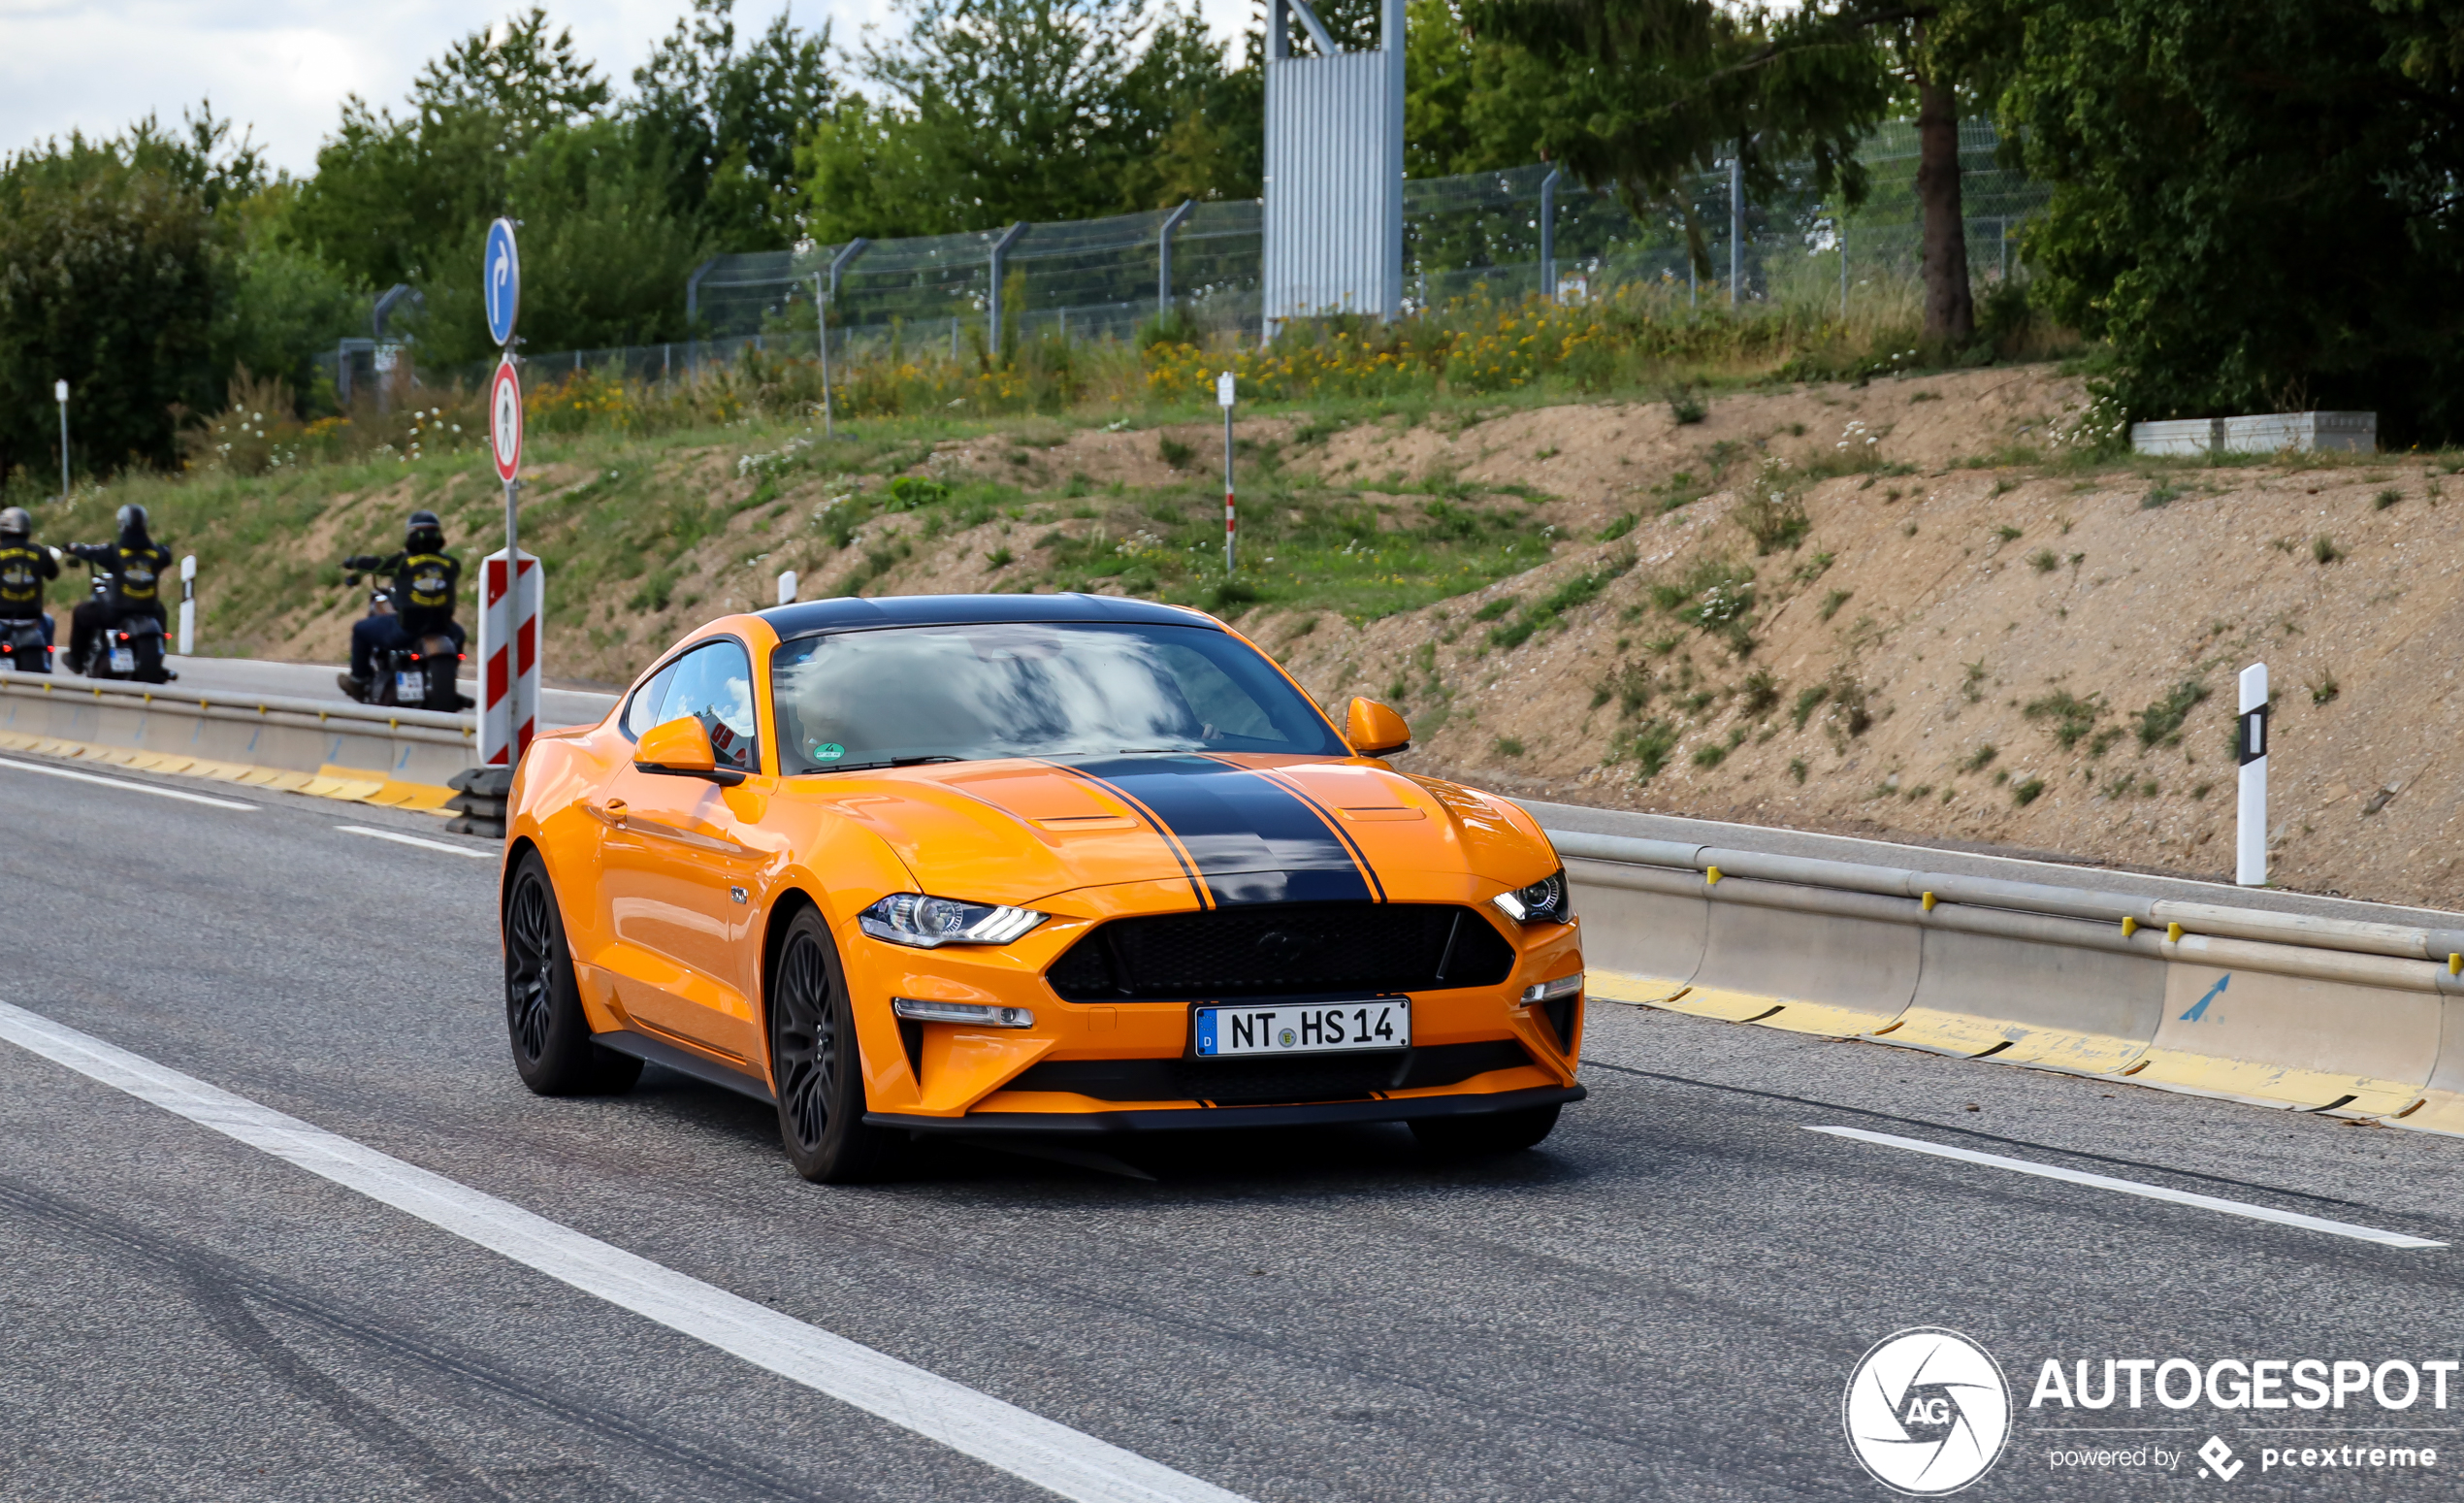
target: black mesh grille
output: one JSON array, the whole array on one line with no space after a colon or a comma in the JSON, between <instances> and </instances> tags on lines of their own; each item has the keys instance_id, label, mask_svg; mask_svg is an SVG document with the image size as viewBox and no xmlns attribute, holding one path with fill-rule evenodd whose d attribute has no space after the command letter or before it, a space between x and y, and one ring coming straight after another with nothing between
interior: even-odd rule
<instances>
[{"instance_id":1,"label":"black mesh grille","mask_svg":"<svg viewBox=\"0 0 2464 1503\"><path fill-rule=\"evenodd\" d=\"M1518 1042L1505 1039L1433 1046L1378 1054L1343 1054L1248 1060L1159 1060L1047 1061L1031 1066L1005 1086L1004 1090L1067 1092L1110 1101L1207 1100L1224 1104L1291 1103L1364 1098L1378 1092L1452 1085L1487 1071L1530 1064L1531 1057Z\"/></svg>"},{"instance_id":2,"label":"black mesh grille","mask_svg":"<svg viewBox=\"0 0 2464 1503\"><path fill-rule=\"evenodd\" d=\"M1071 1000L1196 999L1341 993L1396 994L1500 984L1511 973L1513 949L1479 913L1457 905L1330 903L1230 907L1194 913L1117 919L1081 937L1047 972L1056 994Z\"/></svg>"}]
</instances>

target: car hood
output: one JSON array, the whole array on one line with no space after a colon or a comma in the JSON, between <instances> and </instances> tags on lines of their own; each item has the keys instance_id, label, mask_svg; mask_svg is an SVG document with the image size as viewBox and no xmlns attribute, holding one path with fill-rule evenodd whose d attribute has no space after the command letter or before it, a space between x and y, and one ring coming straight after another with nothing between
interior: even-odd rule
<instances>
[{"instance_id":1,"label":"car hood","mask_svg":"<svg viewBox=\"0 0 2464 1503\"><path fill-rule=\"evenodd\" d=\"M1545 837L1522 810L1503 801L1442 780L1409 777L1373 761L1177 754L937 765L795 785L795 792L870 830L894 850L922 886L942 896L1021 905L1081 888L1153 882L1187 895L1181 906L1328 900L1464 900L1476 886L1535 882L1558 866Z\"/></svg>"}]
</instances>

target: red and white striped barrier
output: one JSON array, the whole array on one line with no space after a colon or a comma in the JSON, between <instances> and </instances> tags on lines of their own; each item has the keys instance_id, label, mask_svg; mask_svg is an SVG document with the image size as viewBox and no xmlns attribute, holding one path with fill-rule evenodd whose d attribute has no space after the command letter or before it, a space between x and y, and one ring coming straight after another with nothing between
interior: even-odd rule
<instances>
[{"instance_id":1,"label":"red and white striped barrier","mask_svg":"<svg viewBox=\"0 0 2464 1503\"><path fill-rule=\"evenodd\" d=\"M483 560L479 620L480 702L478 716L480 762L490 766L515 766L535 734L540 693L538 621L543 590L543 571L535 555L519 554L519 591L507 590L505 554L502 549Z\"/></svg>"}]
</instances>

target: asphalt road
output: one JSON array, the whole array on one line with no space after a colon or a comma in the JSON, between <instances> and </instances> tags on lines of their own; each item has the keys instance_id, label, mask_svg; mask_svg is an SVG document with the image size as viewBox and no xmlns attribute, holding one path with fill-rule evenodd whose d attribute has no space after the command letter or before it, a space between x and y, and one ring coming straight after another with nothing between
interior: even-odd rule
<instances>
[{"instance_id":1,"label":"asphalt road","mask_svg":"<svg viewBox=\"0 0 2464 1503\"><path fill-rule=\"evenodd\" d=\"M2215 1433L2237 1451L2236 1492L2282 1497L2454 1497L2464 1458L2464 1380L2448 1407L2237 1413L2027 1408L2042 1359L2464 1357L2460 1248L2404 1249L1804 1130L1838 1126L2464 1244L2464 1142L2099 1082L1595 1003L1585 1063L1592 1094L1537 1153L1449 1165L1423 1160L1399 1128L1220 1137L1137 1149L1145 1180L986 1149L937 1148L905 1184L832 1190L793 1176L766 1108L654 1069L628 1097L545 1101L521 1089L504 1055L489 862L423 817L138 775L88 784L0 764L0 793L19 814L0 859L14 927L0 999L1218 1487L1257 1500L1885 1499L1841 1439L1842 1388L1867 1347L1905 1326L1953 1326L1996 1356L2020 1405L2012 1444L1968 1498L2134 1497L2211 1486L2186 1458L2170 1471L2054 1469L2048 1454L2091 1441L2190 1452ZM10 1043L0 1042L0 1497L11 1499L999 1499L1051 1497L1016 1477ZM2455 1447L2428 1471L2260 1472L2255 1451L2286 1426L2380 1430L2369 1441ZM126 784L227 795L244 810L167 800ZM391 844L341 826L405 832L457 850Z\"/></svg>"},{"instance_id":2,"label":"asphalt road","mask_svg":"<svg viewBox=\"0 0 2464 1503\"><path fill-rule=\"evenodd\" d=\"M258 660L174 656L170 661L182 686L213 692L256 693L348 702L336 681L341 665L315 665ZM579 689L547 687L541 693L542 723L548 727L597 723L614 702L614 695ZM467 663L462 691L475 698L474 679Z\"/></svg>"}]
</instances>

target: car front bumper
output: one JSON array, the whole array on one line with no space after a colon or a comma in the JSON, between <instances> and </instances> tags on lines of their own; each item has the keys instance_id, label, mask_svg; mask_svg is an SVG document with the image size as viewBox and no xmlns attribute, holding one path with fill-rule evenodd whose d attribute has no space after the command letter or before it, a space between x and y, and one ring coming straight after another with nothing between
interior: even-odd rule
<instances>
[{"instance_id":1,"label":"car front bumper","mask_svg":"<svg viewBox=\"0 0 2464 1503\"><path fill-rule=\"evenodd\" d=\"M1102 1135L1165 1131L1216 1130L1394 1122L1500 1113L1580 1101L1588 1092L1578 1084L1511 1090L1318 1102L1226 1106L1192 1103L1186 1107L1118 1110L1035 1112L979 1111L956 1117L881 1112L866 1113L866 1125L929 1132L978 1132Z\"/></svg>"}]
</instances>

